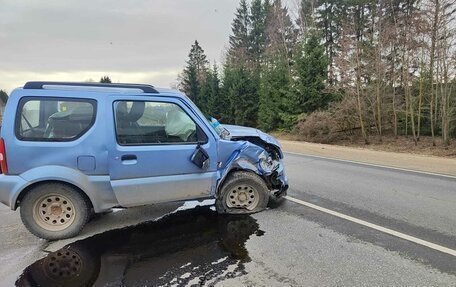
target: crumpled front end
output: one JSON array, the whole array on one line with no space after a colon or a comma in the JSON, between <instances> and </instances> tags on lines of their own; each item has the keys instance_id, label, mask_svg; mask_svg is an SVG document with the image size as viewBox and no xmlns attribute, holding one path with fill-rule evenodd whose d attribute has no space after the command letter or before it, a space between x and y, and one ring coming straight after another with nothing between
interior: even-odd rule
<instances>
[{"instance_id":1,"label":"crumpled front end","mask_svg":"<svg viewBox=\"0 0 456 287\"><path fill-rule=\"evenodd\" d=\"M236 148L232 153L225 165L220 176L219 186L230 172L234 170L247 170L256 173L264 179L272 195L279 197L286 195L288 187L288 180L285 173L282 155L281 151L275 148L271 149L262 147L248 141L237 141L230 144L236 144Z\"/></svg>"},{"instance_id":2,"label":"crumpled front end","mask_svg":"<svg viewBox=\"0 0 456 287\"><path fill-rule=\"evenodd\" d=\"M265 178L267 182L268 186L274 192L272 193L277 197L285 196L288 189L288 180L286 176L284 168L283 160L278 154L270 153L265 150L260 156L258 166L263 178Z\"/></svg>"}]
</instances>

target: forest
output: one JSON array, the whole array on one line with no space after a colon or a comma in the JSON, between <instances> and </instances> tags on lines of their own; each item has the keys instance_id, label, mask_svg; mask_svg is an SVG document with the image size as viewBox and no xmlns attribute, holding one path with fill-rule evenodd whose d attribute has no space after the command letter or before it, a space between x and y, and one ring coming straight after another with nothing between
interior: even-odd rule
<instances>
[{"instance_id":1,"label":"forest","mask_svg":"<svg viewBox=\"0 0 456 287\"><path fill-rule=\"evenodd\" d=\"M233 19L229 41L222 63L211 63L197 39L192 45L184 68L178 77L178 88L189 96L206 115L211 115L226 123L256 127L266 131L281 131L296 134L303 140L328 143L342 137L358 137L366 144L375 141L380 142L386 137L406 137L418 145L422 137L431 137L433 145L449 146L456 137L456 57L455 33L456 0L303 0L287 7L281 0L241 0Z\"/></svg>"}]
</instances>

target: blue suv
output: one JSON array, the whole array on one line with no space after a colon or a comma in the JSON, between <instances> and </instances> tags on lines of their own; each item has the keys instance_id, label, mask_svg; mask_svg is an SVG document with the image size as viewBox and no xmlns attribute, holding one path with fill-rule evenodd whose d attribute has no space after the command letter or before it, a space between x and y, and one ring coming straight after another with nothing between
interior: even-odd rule
<instances>
[{"instance_id":1,"label":"blue suv","mask_svg":"<svg viewBox=\"0 0 456 287\"><path fill-rule=\"evenodd\" d=\"M7 104L1 129L0 150L0 201L15 210L20 207L21 219L30 232L39 237L52 240L76 236L89 220L92 214L105 212L114 207L130 207L164 202L214 198L218 213L245 214L257 212L266 208L269 200L279 201L285 194L288 186L282 162L283 154L276 139L254 128L226 125L221 125L213 118L208 120L191 100L178 91L155 88L149 85L49 82L27 82L24 87L13 90Z\"/></svg>"}]
</instances>

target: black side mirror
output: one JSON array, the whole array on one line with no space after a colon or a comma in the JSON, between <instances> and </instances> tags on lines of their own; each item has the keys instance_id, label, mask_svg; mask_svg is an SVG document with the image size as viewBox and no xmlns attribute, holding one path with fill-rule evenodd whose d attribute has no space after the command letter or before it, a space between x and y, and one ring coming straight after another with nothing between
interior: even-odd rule
<instances>
[{"instance_id":1,"label":"black side mirror","mask_svg":"<svg viewBox=\"0 0 456 287\"><path fill-rule=\"evenodd\" d=\"M196 148L195 152L192 154L191 159L191 160L195 165L204 170L207 170L209 166L210 163L209 156L205 150L199 145Z\"/></svg>"}]
</instances>

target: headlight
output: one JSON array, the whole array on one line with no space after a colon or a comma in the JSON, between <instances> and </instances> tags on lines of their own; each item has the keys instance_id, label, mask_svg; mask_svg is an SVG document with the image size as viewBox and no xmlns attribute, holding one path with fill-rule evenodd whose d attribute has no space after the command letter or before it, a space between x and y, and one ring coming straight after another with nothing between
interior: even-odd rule
<instances>
[{"instance_id":1,"label":"headlight","mask_svg":"<svg viewBox=\"0 0 456 287\"><path fill-rule=\"evenodd\" d=\"M273 160L271 156L262 154L264 155L259 159L259 165L262 170L263 171L269 173L277 169L279 165L279 161L275 160Z\"/></svg>"}]
</instances>

